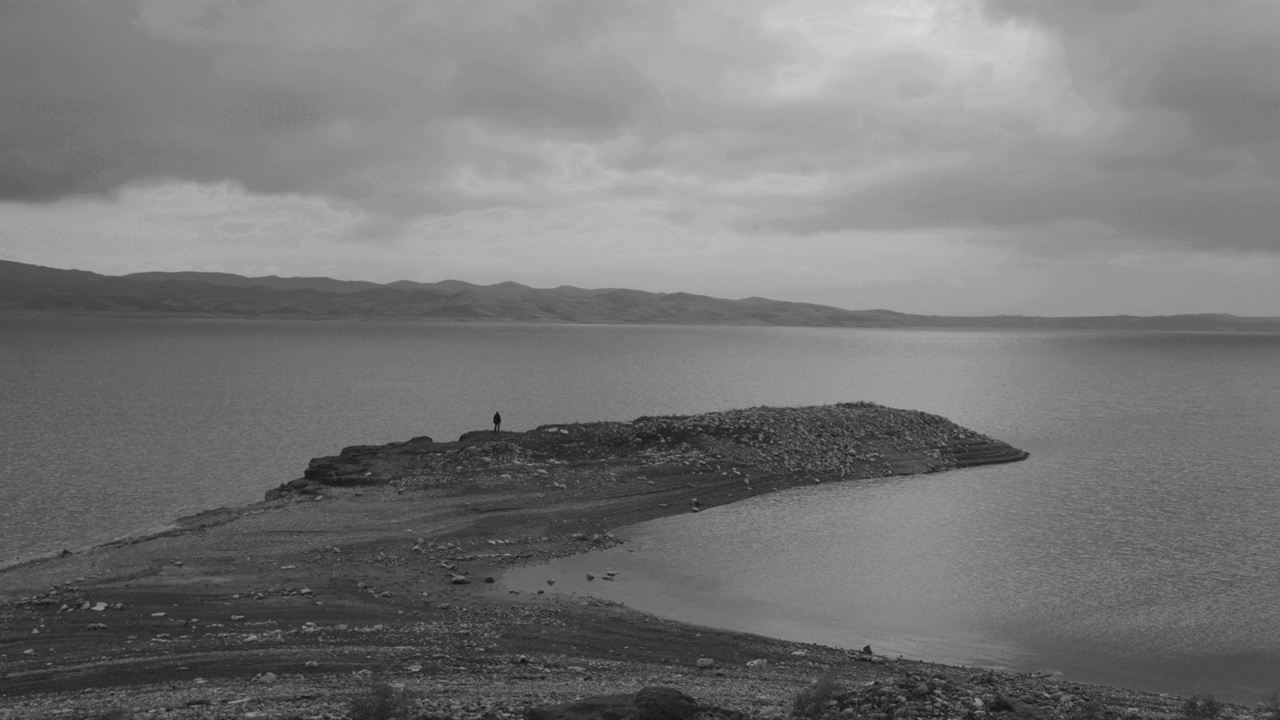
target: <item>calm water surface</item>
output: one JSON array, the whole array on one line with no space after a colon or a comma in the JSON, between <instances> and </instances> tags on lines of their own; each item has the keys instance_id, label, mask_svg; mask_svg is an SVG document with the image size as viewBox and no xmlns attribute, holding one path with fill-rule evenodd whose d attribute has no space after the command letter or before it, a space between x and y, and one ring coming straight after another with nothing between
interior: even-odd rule
<instances>
[{"instance_id":1,"label":"calm water surface","mask_svg":"<svg viewBox=\"0 0 1280 720\"><path fill-rule=\"evenodd\" d=\"M449 325L148 320L3 320L0 334L0 564L160 527L181 514L259 499L265 489L300 475L308 460L351 444L388 442L426 433L442 441L484 426L495 409L514 431L548 423L744 407L866 400L936 412L1031 451L1026 463L858 485L820 486L639 526L626 549L515 574L509 583L540 583L551 574L569 591L587 591L583 571L621 569L618 582L589 587L646 610L704 623L950 661L1062 671L1071 677L1180 691L1211 691L1247 699L1280 683L1280 340L1278 336L739 328Z\"/></svg>"}]
</instances>

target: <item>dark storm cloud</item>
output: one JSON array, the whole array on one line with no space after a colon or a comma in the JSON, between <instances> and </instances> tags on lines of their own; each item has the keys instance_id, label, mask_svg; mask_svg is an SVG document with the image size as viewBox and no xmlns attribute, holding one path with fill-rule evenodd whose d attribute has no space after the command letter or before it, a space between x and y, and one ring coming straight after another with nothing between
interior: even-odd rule
<instances>
[{"instance_id":1,"label":"dark storm cloud","mask_svg":"<svg viewBox=\"0 0 1280 720\"><path fill-rule=\"evenodd\" d=\"M1280 141L1280 4L1265 0L1238 0L1169 2L1161 0L1051 2L1047 0L993 0L988 6L994 16L1035 22L1055 33L1064 45L1074 77L1089 84L1092 92L1137 111L1152 107L1176 111L1206 141L1230 146Z\"/></svg>"},{"instance_id":2,"label":"dark storm cloud","mask_svg":"<svg viewBox=\"0 0 1280 720\"><path fill-rule=\"evenodd\" d=\"M1033 162L1024 157L967 163L955 168L915 175L848 194L825 197L807 206L769 208L764 214L776 214L775 226L798 233L832 232L852 227L877 230L892 230L912 227L990 229L1003 233L1034 232L1037 227L1057 223L1102 223L1135 240L1154 238L1179 241L1192 246L1266 250L1276 250L1280 213L1275 186L1254 180L1200 183L1182 176L1137 171L1106 172L1084 164Z\"/></svg>"},{"instance_id":3,"label":"dark storm cloud","mask_svg":"<svg viewBox=\"0 0 1280 720\"><path fill-rule=\"evenodd\" d=\"M1195 132L1209 142L1231 147L1256 145L1265 151L1266 145L1280 142L1280 38L1244 38L1231 45L1228 37L1221 44L1190 46L1161 65L1152 78L1150 87L1139 99L1184 115Z\"/></svg>"},{"instance_id":4,"label":"dark storm cloud","mask_svg":"<svg viewBox=\"0 0 1280 720\"><path fill-rule=\"evenodd\" d=\"M991 18L1042 29L1058 44L1073 90L1094 116L1077 134L1028 127L955 162L865 187L839 188L797 207L764 209L761 214L777 213L773 225L796 232L927 227L1036 233L1038 227L1064 223L1101 224L1124 238L1209 249L1278 250L1280 239L1280 4L1265 2L1026 2L990 3ZM926 128L921 143L938 140L937 125Z\"/></svg>"},{"instance_id":5,"label":"dark storm cloud","mask_svg":"<svg viewBox=\"0 0 1280 720\"><path fill-rule=\"evenodd\" d=\"M0 199L35 202L81 193L109 194L131 183L169 180L234 181L253 193L305 193L348 201L372 216L364 226L394 235L419 218L493 209L563 208L578 202L610 202L670 219L714 216L747 232L811 233L937 229L1010 237L1062 226L1100 227L1129 240L1213 249L1275 249L1280 209L1280 2L991 2L987 4L806 3L402 2L0 2Z\"/></svg>"},{"instance_id":6,"label":"dark storm cloud","mask_svg":"<svg viewBox=\"0 0 1280 720\"><path fill-rule=\"evenodd\" d=\"M319 192L357 199L383 194L398 184L429 184L465 158L457 122L467 119L532 127L549 134L602 133L627 123L630 107L645 90L616 59L580 50L599 12L569 13L557 6L532 20L495 4L470 11L455 3L364 5L239 3L235 4L88 2L6 3L0 17L0 199L47 200L82 192L106 193L132 181L175 179L206 181L234 180L254 192ZM293 20L340 11L352 15L351 25L334 16L309 28L290 25Z\"/></svg>"}]
</instances>

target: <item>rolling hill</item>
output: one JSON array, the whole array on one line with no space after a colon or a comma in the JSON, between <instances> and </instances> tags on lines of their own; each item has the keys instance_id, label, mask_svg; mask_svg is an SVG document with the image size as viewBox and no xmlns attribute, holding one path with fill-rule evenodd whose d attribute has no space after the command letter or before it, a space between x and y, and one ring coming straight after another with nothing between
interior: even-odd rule
<instances>
[{"instance_id":1,"label":"rolling hill","mask_svg":"<svg viewBox=\"0 0 1280 720\"><path fill-rule=\"evenodd\" d=\"M1242 317L1220 313L1148 317L1126 316L1066 317L991 316L975 317L916 315L878 309L856 311L815 304L780 301L758 297L732 300L680 292L658 293L627 289L535 288L512 282L483 286L455 280L427 283L404 281L383 284L318 277L246 277L227 273L149 272L114 277L78 270L65 270L0 260L0 313L49 316L53 314L304 319L408 319L442 321L493 321L539 323L643 323L647 324L884 327L1171 330L1280 332L1280 317Z\"/></svg>"}]
</instances>

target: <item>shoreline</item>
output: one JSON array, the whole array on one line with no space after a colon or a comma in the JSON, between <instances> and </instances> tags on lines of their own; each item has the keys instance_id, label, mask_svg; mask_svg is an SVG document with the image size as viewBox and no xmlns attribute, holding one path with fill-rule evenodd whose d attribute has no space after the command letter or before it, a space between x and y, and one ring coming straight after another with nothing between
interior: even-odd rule
<instances>
[{"instance_id":1,"label":"shoreline","mask_svg":"<svg viewBox=\"0 0 1280 720\"><path fill-rule=\"evenodd\" d=\"M401 683L431 695L449 717L520 717L526 707L654 685L676 686L702 700L765 718L782 714L791 696L828 667L837 667L844 686L916 675L944 678L951 688L986 687L1055 718L1102 706L1161 718L1177 709L1178 698L1019 673L988 672L681 624L591 598L502 591L495 578L511 567L616 545L614 530L645 520L727 503L819 480L848 481L1023 459L1025 453L931 415L861 404L811 408L765 408L619 423L559 424L520 433L473 432L450 444L422 438L380 446L357 446L312 462L304 476L269 493L267 502L191 515L169 531L0 569L0 708L41 718L69 708L175 709L168 717L233 717L233 713L336 712L374 680Z\"/></svg>"},{"instance_id":2,"label":"shoreline","mask_svg":"<svg viewBox=\"0 0 1280 720\"><path fill-rule=\"evenodd\" d=\"M0 559L0 575L31 565L54 561L81 553L140 543L203 527L208 527L211 523L202 520L208 516L221 516L221 522L232 522L238 513L260 506L263 501L256 501L237 505L226 505L199 511L188 515L182 515L166 522L155 525L150 529L123 535L110 539L71 548L65 546L62 550L44 552L34 556L7 561Z\"/></svg>"},{"instance_id":3,"label":"shoreline","mask_svg":"<svg viewBox=\"0 0 1280 720\"><path fill-rule=\"evenodd\" d=\"M206 322L296 322L308 324L343 323L461 326L469 325L498 326L629 327L694 328L771 328L966 332L1058 333L1155 334L1185 334L1271 336L1280 335L1280 328L1230 327L1139 327L1079 325L1069 323L1060 325L980 323L930 324L775 324L762 322L642 321L609 320L577 321L562 319L527 319L472 317L465 318L427 317L393 315L379 316L344 315L330 316L202 314L194 313L83 311L28 311L0 310L0 320L56 320L60 319L97 320L188 320ZM1094 316L1066 316L1058 317L1012 316L1036 320L1088 320ZM1265 323L1280 319L1275 316L1235 316L1243 321ZM1158 318L1162 316L1132 316L1141 319ZM1127 316L1100 316L1107 318Z\"/></svg>"}]
</instances>

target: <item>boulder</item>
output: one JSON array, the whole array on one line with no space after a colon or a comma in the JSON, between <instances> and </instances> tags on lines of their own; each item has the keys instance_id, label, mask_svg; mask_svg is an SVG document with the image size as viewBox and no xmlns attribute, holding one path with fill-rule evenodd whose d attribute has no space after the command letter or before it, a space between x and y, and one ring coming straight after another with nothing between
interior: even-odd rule
<instances>
[{"instance_id":1,"label":"boulder","mask_svg":"<svg viewBox=\"0 0 1280 720\"><path fill-rule=\"evenodd\" d=\"M567 703L526 709L524 720L690 720L703 709L693 698L677 689L664 687L646 687L634 693L594 696Z\"/></svg>"}]
</instances>

